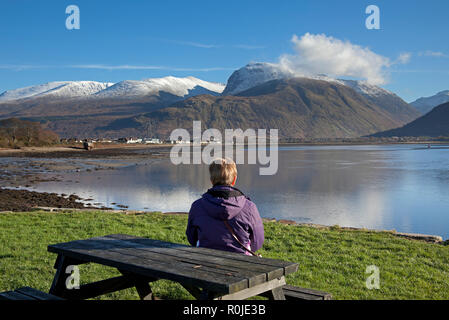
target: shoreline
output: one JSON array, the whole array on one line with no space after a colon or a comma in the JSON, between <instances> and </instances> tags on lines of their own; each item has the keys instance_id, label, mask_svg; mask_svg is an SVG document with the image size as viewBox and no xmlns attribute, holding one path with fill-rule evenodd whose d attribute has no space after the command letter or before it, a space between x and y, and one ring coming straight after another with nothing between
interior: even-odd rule
<instances>
[{"instance_id":1,"label":"shoreline","mask_svg":"<svg viewBox=\"0 0 449 320\"><path fill-rule=\"evenodd\" d=\"M34 184L49 181L63 181L57 176L69 172L112 170L136 164L143 164L144 160L152 162L157 159L161 160L168 157L172 145L103 145L90 151L74 147L29 147L21 149L0 149L0 160L10 156L10 151L14 153L13 158L24 158L25 166L19 164L14 160L9 163L0 163L0 170L5 172L0 178L5 182L0 190L3 194L3 199L9 200L4 194L15 194L15 201L19 203L15 210L11 211L0 205L0 212L18 212L20 208L33 207L28 204L41 203L37 205L45 210L57 211L66 210L105 210L109 212L123 212L127 214L146 214L152 211L127 210L127 206L115 205L115 209L108 208L98 203L88 203L91 199L82 199L74 194L67 195L61 194L55 194L30 190ZM439 243L444 242L442 236L421 234L396 232L395 230L380 230L361 228L333 226L297 222L292 220L278 219L280 220L264 218L266 222L277 222L287 225L297 225L312 226L316 228L339 228L343 230L354 230L376 232L387 232L412 239L423 240L428 242ZM333 143L325 145L367 145L428 144L424 142L409 142L390 143L345 143L337 144ZM284 143L280 146L312 146L312 144ZM154 150L154 153L142 153L141 150ZM176 212L167 212L163 214L187 214ZM70 203L69 199L73 200L69 208L63 207ZM72 161L64 161L69 157ZM317 146L326 144L313 144ZM34 167L38 172L32 171ZM8 186L8 182L13 182ZM20 193L24 194L16 197Z\"/></svg>"},{"instance_id":2,"label":"shoreline","mask_svg":"<svg viewBox=\"0 0 449 320\"><path fill-rule=\"evenodd\" d=\"M139 156L138 151L154 149L163 152L171 149L174 144L151 144L147 145L143 144L96 144L93 150L87 151L80 145L74 145L68 146L64 145L40 147L22 147L17 149L13 148L0 148L0 157L35 157L45 155L51 155L63 157L68 157L76 155L81 155L84 157L91 157L96 158L101 156L110 157L121 155L130 156ZM424 141L377 141L373 142L367 141L357 141L351 142L347 141L341 142L337 141L323 142L281 142L277 144L280 146L342 146L346 145L350 146L373 145L411 145L415 144L422 145L449 145L449 141ZM115 155L113 151L117 151ZM144 154L147 156L152 154Z\"/></svg>"}]
</instances>

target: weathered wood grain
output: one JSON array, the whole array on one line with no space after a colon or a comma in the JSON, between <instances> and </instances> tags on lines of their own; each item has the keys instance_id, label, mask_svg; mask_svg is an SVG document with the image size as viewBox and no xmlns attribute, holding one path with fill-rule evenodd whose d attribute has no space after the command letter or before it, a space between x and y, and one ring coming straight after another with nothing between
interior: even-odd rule
<instances>
[{"instance_id":1,"label":"weathered wood grain","mask_svg":"<svg viewBox=\"0 0 449 320\"><path fill-rule=\"evenodd\" d=\"M35 300L64 300L60 298L38 290L30 287L21 287L21 288L14 290L14 291L24 295L26 295L30 297Z\"/></svg>"},{"instance_id":2,"label":"weathered wood grain","mask_svg":"<svg viewBox=\"0 0 449 320\"><path fill-rule=\"evenodd\" d=\"M76 241L76 243L72 243L71 248L65 248L62 252L66 255L79 260L94 262L117 268L123 270L150 277L163 278L204 288L214 289L219 292L226 292L228 293L238 291L248 286L248 280L245 278L239 278L231 275L227 276L217 273L203 272L199 272L190 265L189 267L173 260L163 261L150 259L148 256L137 256L120 253L112 242L107 244L94 241Z\"/></svg>"},{"instance_id":3,"label":"weathered wood grain","mask_svg":"<svg viewBox=\"0 0 449 320\"><path fill-rule=\"evenodd\" d=\"M0 300L37 300L27 295L13 291L6 291L8 292L4 292L0 293Z\"/></svg>"},{"instance_id":4,"label":"weathered wood grain","mask_svg":"<svg viewBox=\"0 0 449 320\"><path fill-rule=\"evenodd\" d=\"M254 257L236 253L205 248L198 248L151 239L120 234L105 236L56 244L48 246L48 251L60 254L55 266L63 267L68 264L64 259L78 263L94 262L117 268L123 272L150 278L173 280L179 282L197 297L200 292L198 288L203 288L203 296L230 295L254 287L260 286L296 271L299 264L280 260ZM151 288L143 282L138 282L138 290L142 291L141 297L151 297ZM52 287L62 285L57 280L58 273ZM93 285L91 291L100 290Z\"/></svg>"},{"instance_id":5,"label":"weathered wood grain","mask_svg":"<svg viewBox=\"0 0 449 320\"><path fill-rule=\"evenodd\" d=\"M286 285L282 287L284 294L287 300L331 300L333 296L329 293L317 290L297 287L295 286Z\"/></svg>"}]
</instances>

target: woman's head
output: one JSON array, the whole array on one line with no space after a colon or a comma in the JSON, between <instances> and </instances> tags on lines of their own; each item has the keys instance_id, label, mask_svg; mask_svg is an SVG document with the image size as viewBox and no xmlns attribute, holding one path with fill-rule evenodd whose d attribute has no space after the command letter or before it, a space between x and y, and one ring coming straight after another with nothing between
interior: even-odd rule
<instances>
[{"instance_id":1,"label":"woman's head","mask_svg":"<svg viewBox=\"0 0 449 320\"><path fill-rule=\"evenodd\" d=\"M237 176L237 170L235 162L231 159L227 158L218 158L213 161L209 166L210 178L211 182L214 186L217 185L227 185L231 186L235 185L236 180Z\"/></svg>"}]
</instances>

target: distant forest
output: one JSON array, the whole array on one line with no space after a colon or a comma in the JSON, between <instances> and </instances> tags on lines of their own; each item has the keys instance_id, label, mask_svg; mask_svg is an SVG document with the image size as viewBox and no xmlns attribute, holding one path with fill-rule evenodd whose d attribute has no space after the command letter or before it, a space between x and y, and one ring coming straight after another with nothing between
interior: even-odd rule
<instances>
[{"instance_id":1,"label":"distant forest","mask_svg":"<svg viewBox=\"0 0 449 320\"><path fill-rule=\"evenodd\" d=\"M0 147L7 148L16 148L26 146L46 146L55 144L59 142L59 138L57 134L50 130L45 128L38 122L27 121L15 118L6 119L0 120Z\"/></svg>"}]
</instances>

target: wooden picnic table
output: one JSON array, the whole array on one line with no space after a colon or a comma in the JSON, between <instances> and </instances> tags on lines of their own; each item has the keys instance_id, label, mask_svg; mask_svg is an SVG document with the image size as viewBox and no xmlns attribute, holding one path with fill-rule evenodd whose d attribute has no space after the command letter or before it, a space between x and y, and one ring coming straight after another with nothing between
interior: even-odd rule
<instances>
[{"instance_id":1,"label":"wooden picnic table","mask_svg":"<svg viewBox=\"0 0 449 320\"><path fill-rule=\"evenodd\" d=\"M217 299L238 300L260 295L267 296L271 299L285 299L282 288L286 284L285 276L297 271L299 264L278 260L251 256L225 251L196 247L122 234L117 234L56 244L48 246L48 251L58 254L55 265L56 273L49 293L53 295L67 299L86 299L121 290L128 288L135 287L141 299L154 299L150 283L162 279L168 279L179 283L197 299ZM121 275L116 277L82 285L77 288L68 289L66 285L68 267L85 263L97 263L118 269Z\"/></svg>"}]
</instances>

